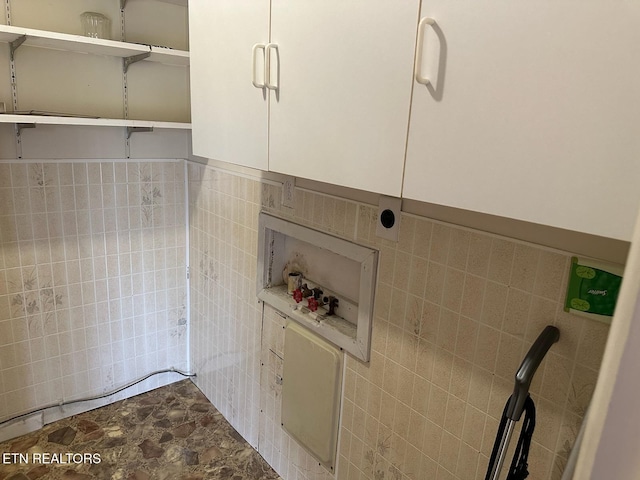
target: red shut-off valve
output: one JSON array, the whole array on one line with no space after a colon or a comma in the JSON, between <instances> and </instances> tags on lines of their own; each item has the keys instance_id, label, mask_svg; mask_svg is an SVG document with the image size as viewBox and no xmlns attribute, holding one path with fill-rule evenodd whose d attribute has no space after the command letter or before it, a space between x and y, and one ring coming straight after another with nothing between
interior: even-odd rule
<instances>
[{"instance_id":1,"label":"red shut-off valve","mask_svg":"<svg viewBox=\"0 0 640 480\"><path fill-rule=\"evenodd\" d=\"M306 300L308 300L308 307L310 311L315 312L318 308L318 302L315 298L311 297L310 297Z\"/></svg>"}]
</instances>

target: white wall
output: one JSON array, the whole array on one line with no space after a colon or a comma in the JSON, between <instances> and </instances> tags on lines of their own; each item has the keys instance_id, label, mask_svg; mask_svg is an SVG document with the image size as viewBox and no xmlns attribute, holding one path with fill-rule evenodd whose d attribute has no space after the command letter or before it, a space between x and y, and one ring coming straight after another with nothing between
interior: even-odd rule
<instances>
[{"instance_id":1,"label":"white wall","mask_svg":"<svg viewBox=\"0 0 640 480\"><path fill-rule=\"evenodd\" d=\"M151 133L157 141L147 150L142 143L135 146L136 155L145 160L115 157L124 151L123 132L119 129L60 127L39 127L25 135L23 147L39 159L10 159L15 139L12 128L2 125L2 138L12 141L0 145L0 321L0 420L52 403L105 393L154 371L173 367L188 371L186 259L187 249L184 160L155 158L161 146L167 145L166 154L185 157L188 133ZM184 378L173 373L150 379L102 402L48 413L48 419L64 416Z\"/></svg>"},{"instance_id":2,"label":"white wall","mask_svg":"<svg viewBox=\"0 0 640 480\"><path fill-rule=\"evenodd\" d=\"M586 424L583 444L579 455L574 478L630 480L640 478L640 458L638 452L640 445L640 411L637 407L640 394L640 380L638 374L638 365L640 365L640 323L640 220L636 225L623 283L597 386Z\"/></svg>"},{"instance_id":3,"label":"white wall","mask_svg":"<svg viewBox=\"0 0 640 480\"><path fill-rule=\"evenodd\" d=\"M442 478L466 480L484 477L502 409L513 387L513 376L528 348L545 325L554 324L562 331L559 343L553 346L534 379L532 393L538 409L538 421L529 461L532 479L559 479L594 389L609 326L563 312L571 253L402 213L399 242L384 241L374 236L377 206L297 188L294 210L281 206L281 185L260 177L190 163L189 170L191 297L192 318L191 354L193 369L199 374L196 383L230 422L285 479L332 478L280 426L280 387L276 378L282 375L283 317L258 303L255 290L258 214L261 210L380 250L371 360L367 365L347 355L343 399L337 479L406 479Z\"/></svg>"}]
</instances>

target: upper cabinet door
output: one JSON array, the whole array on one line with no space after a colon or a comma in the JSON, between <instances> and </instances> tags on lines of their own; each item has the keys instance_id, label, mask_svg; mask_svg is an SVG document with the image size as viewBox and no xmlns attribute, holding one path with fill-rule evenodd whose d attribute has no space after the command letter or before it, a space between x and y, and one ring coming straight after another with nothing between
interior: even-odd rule
<instances>
[{"instance_id":1,"label":"upper cabinet door","mask_svg":"<svg viewBox=\"0 0 640 480\"><path fill-rule=\"evenodd\" d=\"M279 87L271 95L269 165L270 170L329 183L391 195L400 196L409 112L416 29L419 5L418 0L272 0L271 25L271 42L276 46L270 52L271 81Z\"/></svg>"},{"instance_id":2,"label":"upper cabinet door","mask_svg":"<svg viewBox=\"0 0 640 480\"><path fill-rule=\"evenodd\" d=\"M638 130L640 106L640 2L621 0L539 0L532 3L508 0L424 0L420 16L436 21L423 21L419 39L418 77L429 84L414 82L403 197L619 239L629 240L640 197L640 135Z\"/></svg>"},{"instance_id":3,"label":"upper cabinet door","mask_svg":"<svg viewBox=\"0 0 640 480\"><path fill-rule=\"evenodd\" d=\"M269 38L269 0L189 0L189 20L191 63L191 101L193 154L264 170L268 170L268 98L266 88L260 86L264 81L264 49L258 45L267 45Z\"/></svg>"}]
</instances>

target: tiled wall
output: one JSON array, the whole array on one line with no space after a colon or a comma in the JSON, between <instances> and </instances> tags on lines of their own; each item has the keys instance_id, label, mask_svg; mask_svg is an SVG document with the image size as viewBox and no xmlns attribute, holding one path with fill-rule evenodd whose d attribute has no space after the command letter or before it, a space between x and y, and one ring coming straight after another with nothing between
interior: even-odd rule
<instances>
[{"instance_id":1,"label":"tiled wall","mask_svg":"<svg viewBox=\"0 0 640 480\"><path fill-rule=\"evenodd\" d=\"M187 369L186 281L185 276L186 246L184 172L184 162L67 162L35 163L16 161L0 163L0 383L0 420L30 409L61 400L101 394L150 372L172 366L181 369ZM136 389L153 388L161 381L157 376Z\"/></svg>"},{"instance_id":2,"label":"tiled wall","mask_svg":"<svg viewBox=\"0 0 640 480\"><path fill-rule=\"evenodd\" d=\"M192 357L198 384L238 429L286 479L332 479L280 427L280 386L276 380L282 369L283 318L267 307L263 313L255 297L257 214L260 209L380 250L371 363L365 364L347 355L340 434L338 478L387 480L410 479L483 479L503 407L512 389L514 374L528 348L546 324L555 324L561 331L561 340L553 346L536 374L531 390L537 409L537 424L529 460L530 479L559 479L594 388L608 330L607 325L564 313L562 306L571 254L405 214L401 218L400 240L396 243L375 237L376 207L296 189L295 209L282 208L280 187L191 163L190 168L192 304Z\"/></svg>"},{"instance_id":3,"label":"tiled wall","mask_svg":"<svg viewBox=\"0 0 640 480\"><path fill-rule=\"evenodd\" d=\"M257 218L260 207L260 183L190 163L189 170L191 305L191 348L192 370L197 373L196 383L227 419L253 446L257 446L260 397L260 348L262 309L255 295L257 236Z\"/></svg>"}]
</instances>

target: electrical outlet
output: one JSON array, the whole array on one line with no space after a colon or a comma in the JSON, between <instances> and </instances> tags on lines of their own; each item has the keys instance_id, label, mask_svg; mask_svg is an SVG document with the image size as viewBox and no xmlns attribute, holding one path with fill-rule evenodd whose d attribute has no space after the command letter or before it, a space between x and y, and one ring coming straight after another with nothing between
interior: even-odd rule
<instances>
[{"instance_id":1,"label":"electrical outlet","mask_svg":"<svg viewBox=\"0 0 640 480\"><path fill-rule=\"evenodd\" d=\"M287 176L283 182L282 201L282 206L290 208L294 208L295 204L295 177Z\"/></svg>"}]
</instances>

